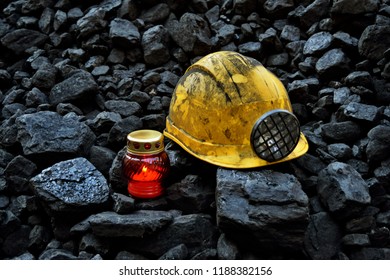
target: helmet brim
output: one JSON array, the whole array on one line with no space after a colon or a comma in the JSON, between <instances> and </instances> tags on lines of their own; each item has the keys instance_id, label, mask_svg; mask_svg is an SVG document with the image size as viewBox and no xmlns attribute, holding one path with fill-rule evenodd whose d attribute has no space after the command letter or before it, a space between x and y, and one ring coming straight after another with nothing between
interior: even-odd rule
<instances>
[{"instance_id":1,"label":"helmet brim","mask_svg":"<svg viewBox=\"0 0 390 280\"><path fill-rule=\"evenodd\" d=\"M299 157L305 154L308 150L308 143L303 133L301 131L299 140L294 150L284 158L277 161L269 162L258 157L252 149L250 145L220 145L213 143L207 143L196 139L189 135L184 131L175 126L168 117L166 123L167 127L164 131L165 136L181 146L186 151L195 157L206 162L219 166L227 168L241 169L261 167L275 164L291 160Z\"/></svg>"}]
</instances>

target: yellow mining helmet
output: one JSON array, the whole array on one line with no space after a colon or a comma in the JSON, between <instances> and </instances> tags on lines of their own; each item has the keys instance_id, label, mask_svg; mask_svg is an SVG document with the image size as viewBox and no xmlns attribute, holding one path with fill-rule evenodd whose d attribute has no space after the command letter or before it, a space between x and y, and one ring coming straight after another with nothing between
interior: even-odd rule
<instances>
[{"instance_id":1,"label":"yellow mining helmet","mask_svg":"<svg viewBox=\"0 0 390 280\"><path fill-rule=\"evenodd\" d=\"M290 101L286 89L278 78L269 71L258 61L235 52L223 51L207 55L189 67L179 81L172 97L169 114L166 120L166 127L164 134L194 156L202 160L219 166L231 168L251 168L269 165L297 158L307 152L308 146L306 138L300 131L300 126L297 118L293 115Z\"/></svg>"}]
</instances>

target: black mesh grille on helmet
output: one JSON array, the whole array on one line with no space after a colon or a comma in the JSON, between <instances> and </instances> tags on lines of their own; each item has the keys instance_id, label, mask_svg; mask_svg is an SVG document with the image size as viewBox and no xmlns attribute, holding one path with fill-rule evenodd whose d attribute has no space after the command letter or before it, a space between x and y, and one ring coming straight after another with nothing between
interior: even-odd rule
<instances>
[{"instance_id":1,"label":"black mesh grille on helmet","mask_svg":"<svg viewBox=\"0 0 390 280\"><path fill-rule=\"evenodd\" d=\"M251 135L251 144L256 154L261 158L269 162L277 161L289 155L294 149L299 141L300 133L300 127L299 122L295 116L288 111L282 110L273 110L260 117L253 127Z\"/></svg>"}]
</instances>

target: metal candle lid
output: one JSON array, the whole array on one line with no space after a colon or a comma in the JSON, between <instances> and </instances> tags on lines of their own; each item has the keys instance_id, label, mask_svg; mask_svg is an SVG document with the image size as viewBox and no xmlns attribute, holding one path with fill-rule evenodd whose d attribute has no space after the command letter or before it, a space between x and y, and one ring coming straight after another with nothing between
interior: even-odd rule
<instances>
[{"instance_id":1,"label":"metal candle lid","mask_svg":"<svg viewBox=\"0 0 390 280\"><path fill-rule=\"evenodd\" d=\"M139 130L131 132L127 136L127 151L131 153L140 155L145 154L158 154L164 150L164 144L163 140L164 138L163 134L158 131L152 130Z\"/></svg>"}]
</instances>

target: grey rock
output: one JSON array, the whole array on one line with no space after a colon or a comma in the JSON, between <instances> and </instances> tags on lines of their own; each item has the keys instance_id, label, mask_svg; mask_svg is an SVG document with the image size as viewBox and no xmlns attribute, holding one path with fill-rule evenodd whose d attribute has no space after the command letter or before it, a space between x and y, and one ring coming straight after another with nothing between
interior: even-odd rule
<instances>
[{"instance_id":1,"label":"grey rock","mask_svg":"<svg viewBox=\"0 0 390 280\"><path fill-rule=\"evenodd\" d=\"M0 210L0 237L3 239L13 232L16 232L20 227L21 226L21 222L19 218L14 215L14 213L8 210Z\"/></svg>"},{"instance_id":2,"label":"grey rock","mask_svg":"<svg viewBox=\"0 0 390 280\"><path fill-rule=\"evenodd\" d=\"M121 251L115 256L115 260L147 260L147 258L139 254L132 253L127 251Z\"/></svg>"},{"instance_id":3,"label":"grey rock","mask_svg":"<svg viewBox=\"0 0 390 280\"><path fill-rule=\"evenodd\" d=\"M163 106L161 102L161 97L159 96L153 96L149 103L147 107L147 111L152 112L161 112L163 110Z\"/></svg>"},{"instance_id":4,"label":"grey rock","mask_svg":"<svg viewBox=\"0 0 390 280\"><path fill-rule=\"evenodd\" d=\"M280 38L289 42L293 42L301 40L300 39L300 32L301 32L299 28L295 26L291 25L285 25L282 30L281 33Z\"/></svg>"},{"instance_id":5,"label":"grey rock","mask_svg":"<svg viewBox=\"0 0 390 280\"><path fill-rule=\"evenodd\" d=\"M270 27L272 28L268 28L265 32L258 35L258 41L265 47L269 48L273 48L273 51L280 52L283 50L283 44L282 44L278 35L278 31L274 28Z\"/></svg>"},{"instance_id":6,"label":"grey rock","mask_svg":"<svg viewBox=\"0 0 390 280\"><path fill-rule=\"evenodd\" d=\"M309 38L306 42L303 49L303 54L306 55L312 55L316 56L320 54L325 52L331 45L333 40L333 36L328 32L322 32L316 33Z\"/></svg>"},{"instance_id":7,"label":"grey rock","mask_svg":"<svg viewBox=\"0 0 390 280\"><path fill-rule=\"evenodd\" d=\"M44 226L40 225L35 225L31 231L29 235L29 243L28 247L30 251L30 252L34 252L34 254L38 254L42 252L50 241L52 237L52 235L50 229Z\"/></svg>"},{"instance_id":8,"label":"grey rock","mask_svg":"<svg viewBox=\"0 0 390 280\"><path fill-rule=\"evenodd\" d=\"M48 36L40 32L34 30L26 29L18 29L8 33L2 37L0 41L2 45L11 50L17 55L21 55L23 53L29 48L35 46L39 47L43 45L47 40Z\"/></svg>"},{"instance_id":9,"label":"grey rock","mask_svg":"<svg viewBox=\"0 0 390 280\"><path fill-rule=\"evenodd\" d=\"M188 254L188 250L185 244L181 244L172 248L161 256L160 258L159 256L159 260L185 260Z\"/></svg>"},{"instance_id":10,"label":"grey rock","mask_svg":"<svg viewBox=\"0 0 390 280\"><path fill-rule=\"evenodd\" d=\"M380 161L389 157L390 153L389 136L390 138L390 126L382 125L378 125L370 130L367 135L368 135L369 141L367 145L366 150L367 158L369 162L376 162Z\"/></svg>"},{"instance_id":11,"label":"grey rock","mask_svg":"<svg viewBox=\"0 0 390 280\"><path fill-rule=\"evenodd\" d=\"M44 170L39 174L31 179L30 181L35 192L39 199L45 204L49 211L55 214L84 213L95 211L105 206L109 198L109 190L106 179L103 176L91 163L84 158L77 158L60 162Z\"/></svg>"},{"instance_id":12,"label":"grey rock","mask_svg":"<svg viewBox=\"0 0 390 280\"><path fill-rule=\"evenodd\" d=\"M358 43L359 54L371 60L379 60L383 58L383 53L387 50L390 43L390 26L386 25L369 25L362 33Z\"/></svg>"},{"instance_id":13,"label":"grey rock","mask_svg":"<svg viewBox=\"0 0 390 280\"><path fill-rule=\"evenodd\" d=\"M208 23L201 17L195 14L191 13L186 13L181 16L179 21L173 19L168 22L166 26L174 42L183 49L186 53L194 53L194 55L202 55L206 54L210 51L212 46L211 39L211 32L209 28Z\"/></svg>"},{"instance_id":14,"label":"grey rock","mask_svg":"<svg viewBox=\"0 0 390 280\"><path fill-rule=\"evenodd\" d=\"M340 49L331 49L324 54L317 62L315 65L316 70L319 75L325 78L330 78L339 77L344 75L350 71L350 67L349 66L350 60L344 52Z\"/></svg>"},{"instance_id":15,"label":"grey rock","mask_svg":"<svg viewBox=\"0 0 390 280\"><path fill-rule=\"evenodd\" d=\"M356 49L358 45L358 39L345 32L341 31L339 31L333 34L334 41L333 39L333 41L335 46L338 46L342 48L343 49L354 51L356 51Z\"/></svg>"},{"instance_id":16,"label":"grey rock","mask_svg":"<svg viewBox=\"0 0 390 280\"><path fill-rule=\"evenodd\" d=\"M35 155L49 153L54 153L59 154L63 153L76 154L86 154L89 150L95 138L95 136L89 128L89 127L72 118L63 117L54 112L45 111L32 114L26 114L19 117L16 122L19 132L18 130L17 140L22 144L24 155Z\"/></svg>"},{"instance_id":17,"label":"grey rock","mask_svg":"<svg viewBox=\"0 0 390 280\"><path fill-rule=\"evenodd\" d=\"M28 252L24 253L23 254L16 257L12 258L12 260L36 260L35 256Z\"/></svg>"},{"instance_id":18,"label":"grey rock","mask_svg":"<svg viewBox=\"0 0 390 280\"><path fill-rule=\"evenodd\" d=\"M28 180L32 177L34 173L37 169L37 166L31 161L20 155L19 155L12 159L4 170L4 174L8 184L8 189L13 193L20 193L27 192L29 188L28 184Z\"/></svg>"},{"instance_id":19,"label":"grey rock","mask_svg":"<svg viewBox=\"0 0 390 280\"><path fill-rule=\"evenodd\" d=\"M109 100L104 103L104 104L107 110L113 112L119 113L122 117L127 117L133 115L140 114L138 113L142 112L142 107L137 103L132 101L118 100Z\"/></svg>"},{"instance_id":20,"label":"grey rock","mask_svg":"<svg viewBox=\"0 0 390 280\"><path fill-rule=\"evenodd\" d=\"M75 22L83 16L84 14L80 8L78 7L74 7L70 9L69 10L67 13L67 17L69 22Z\"/></svg>"},{"instance_id":21,"label":"grey rock","mask_svg":"<svg viewBox=\"0 0 390 280\"><path fill-rule=\"evenodd\" d=\"M27 251L28 246L29 242L29 235L31 231L30 227L26 225L21 225L20 227L6 237L5 237L3 242L2 245L2 250L6 256L16 256L21 254Z\"/></svg>"},{"instance_id":22,"label":"grey rock","mask_svg":"<svg viewBox=\"0 0 390 280\"><path fill-rule=\"evenodd\" d=\"M109 169L111 168L112 164L113 161L116 156L116 153L108 148L99 146L92 146L90 150L89 159L89 160L103 175L107 176L109 173Z\"/></svg>"},{"instance_id":23,"label":"grey rock","mask_svg":"<svg viewBox=\"0 0 390 280\"><path fill-rule=\"evenodd\" d=\"M135 205L135 200L131 197L130 196L118 193L113 193L111 196L111 197L114 202L113 209L116 213L121 214L129 213L134 209Z\"/></svg>"},{"instance_id":24,"label":"grey rock","mask_svg":"<svg viewBox=\"0 0 390 280\"><path fill-rule=\"evenodd\" d=\"M333 96L333 103L337 105L341 105L345 103L348 99L351 94L351 92L349 88L347 87L342 87L335 90Z\"/></svg>"},{"instance_id":25,"label":"grey rock","mask_svg":"<svg viewBox=\"0 0 390 280\"><path fill-rule=\"evenodd\" d=\"M369 13L374 13L378 11L379 7L380 1L376 0L366 0L362 1L356 0L341 0L339 1L335 1L332 6L331 9L331 13L336 14L351 15L355 15Z\"/></svg>"},{"instance_id":26,"label":"grey rock","mask_svg":"<svg viewBox=\"0 0 390 280\"><path fill-rule=\"evenodd\" d=\"M58 10L57 10L54 16L53 23L53 29L58 32L60 30L64 28L65 28L67 21L67 15L64 11Z\"/></svg>"},{"instance_id":27,"label":"grey rock","mask_svg":"<svg viewBox=\"0 0 390 280\"><path fill-rule=\"evenodd\" d=\"M47 249L49 250L45 250L39 257L39 260L75 260L78 258L69 251L64 249Z\"/></svg>"},{"instance_id":28,"label":"grey rock","mask_svg":"<svg viewBox=\"0 0 390 280\"><path fill-rule=\"evenodd\" d=\"M390 260L390 249L388 248L373 248L367 247L369 248L363 248L357 252L353 252L350 256L351 260Z\"/></svg>"},{"instance_id":29,"label":"grey rock","mask_svg":"<svg viewBox=\"0 0 390 280\"><path fill-rule=\"evenodd\" d=\"M226 231L233 230L239 230L242 236L235 242L253 242L252 247L256 244L260 244L269 248L274 246L294 250L299 250L303 242L304 233L308 220L308 199L305 193L303 192L300 184L294 176L270 170L247 172L234 170L218 169L217 174L216 200L217 212L217 223L221 230ZM290 226L294 224L294 229Z\"/></svg>"},{"instance_id":30,"label":"grey rock","mask_svg":"<svg viewBox=\"0 0 390 280\"><path fill-rule=\"evenodd\" d=\"M122 120L121 116L119 113L115 112L111 112L103 111L96 115L96 117L92 120L88 122L88 125L95 131L99 133L109 132L112 127L118 122Z\"/></svg>"},{"instance_id":31,"label":"grey rock","mask_svg":"<svg viewBox=\"0 0 390 280\"><path fill-rule=\"evenodd\" d=\"M215 190L211 183L203 182L199 176L195 175L187 175L183 180L177 183L173 184L166 189L166 198L168 202L172 204L175 209L181 210L185 213L195 213L206 212L209 210L212 203L214 200Z\"/></svg>"},{"instance_id":32,"label":"grey rock","mask_svg":"<svg viewBox=\"0 0 390 280\"><path fill-rule=\"evenodd\" d=\"M228 44L233 40L235 35L237 32L237 27L231 24L226 24L226 23L222 21L218 21L218 22L211 25L212 30L216 33L214 38L217 44L221 46L224 46Z\"/></svg>"},{"instance_id":33,"label":"grey rock","mask_svg":"<svg viewBox=\"0 0 390 280\"><path fill-rule=\"evenodd\" d=\"M338 225L328 213L324 212L321 212L310 216L310 222L307 228L305 236L304 247L305 251L309 257L315 260L329 260L333 258L339 251L341 244L342 233L341 229Z\"/></svg>"},{"instance_id":34,"label":"grey rock","mask_svg":"<svg viewBox=\"0 0 390 280\"><path fill-rule=\"evenodd\" d=\"M146 87L151 85L156 84L161 81L161 77L160 73L153 71L146 73L145 74L142 78L142 84ZM170 71L169 73L171 73ZM139 90L138 92L140 92Z\"/></svg>"},{"instance_id":35,"label":"grey rock","mask_svg":"<svg viewBox=\"0 0 390 280\"><path fill-rule=\"evenodd\" d=\"M299 11L296 11L301 24L306 28L309 28L321 18L325 17L329 12L330 6L330 0L316 0L311 3L302 9L301 10L297 9L295 9Z\"/></svg>"},{"instance_id":36,"label":"grey rock","mask_svg":"<svg viewBox=\"0 0 390 280\"><path fill-rule=\"evenodd\" d=\"M160 75L161 79L161 83L162 83L172 88L176 87L177 84L180 78L179 76L174 73L170 71L163 71Z\"/></svg>"},{"instance_id":37,"label":"grey rock","mask_svg":"<svg viewBox=\"0 0 390 280\"><path fill-rule=\"evenodd\" d=\"M342 239L342 242L344 246L355 246L366 247L371 245L369 238L370 237L366 234L347 234L349 235L345 235Z\"/></svg>"},{"instance_id":38,"label":"grey rock","mask_svg":"<svg viewBox=\"0 0 390 280\"><path fill-rule=\"evenodd\" d=\"M0 167L4 168L11 162L14 157L11 153L8 152L4 149L0 148Z\"/></svg>"},{"instance_id":39,"label":"grey rock","mask_svg":"<svg viewBox=\"0 0 390 280\"><path fill-rule=\"evenodd\" d=\"M83 112L76 106L70 103L59 103L56 107L56 112L61 115L64 116L68 114L69 113L74 113L79 116L82 116L83 114Z\"/></svg>"},{"instance_id":40,"label":"grey rock","mask_svg":"<svg viewBox=\"0 0 390 280\"><path fill-rule=\"evenodd\" d=\"M54 18L54 11L52 8L46 7L43 11L40 17L38 24L40 30L45 34L49 34L52 29L52 25Z\"/></svg>"},{"instance_id":41,"label":"grey rock","mask_svg":"<svg viewBox=\"0 0 390 280\"><path fill-rule=\"evenodd\" d=\"M347 145L343 143L336 143L328 145L328 153L332 156L339 160L346 160L351 158L352 156L352 149Z\"/></svg>"},{"instance_id":42,"label":"grey rock","mask_svg":"<svg viewBox=\"0 0 390 280\"><path fill-rule=\"evenodd\" d=\"M165 127L165 118L166 118L165 114L148 114L150 115L145 115L145 116L141 118L144 128L161 131L163 131Z\"/></svg>"},{"instance_id":43,"label":"grey rock","mask_svg":"<svg viewBox=\"0 0 390 280\"><path fill-rule=\"evenodd\" d=\"M390 102L390 86L389 88L390 83L385 80L382 80L374 79L374 86L376 93L375 99L379 102L383 104Z\"/></svg>"},{"instance_id":44,"label":"grey rock","mask_svg":"<svg viewBox=\"0 0 390 280\"><path fill-rule=\"evenodd\" d=\"M173 211L169 212L163 211L140 210L127 214L120 215L114 212L102 212L89 217L88 221L94 234L98 236L111 237L144 237L162 229L165 226L172 222L176 213Z\"/></svg>"},{"instance_id":45,"label":"grey rock","mask_svg":"<svg viewBox=\"0 0 390 280\"><path fill-rule=\"evenodd\" d=\"M113 162L109 172L109 184L111 188L119 193L122 193L127 192L127 181L124 176L122 170L122 162L124 157L127 150L127 149L124 143L122 145L122 149L118 152Z\"/></svg>"},{"instance_id":46,"label":"grey rock","mask_svg":"<svg viewBox=\"0 0 390 280\"><path fill-rule=\"evenodd\" d=\"M359 125L352 121L346 121L344 122L333 122L322 125L321 130L321 135L326 139L337 142L343 142L345 143L354 141L360 138L361 134L361 129Z\"/></svg>"},{"instance_id":47,"label":"grey rock","mask_svg":"<svg viewBox=\"0 0 390 280\"><path fill-rule=\"evenodd\" d=\"M44 65L39 68L32 77L31 79L32 85L40 89L46 90L50 90L55 84L56 80L56 74L57 72L54 66L50 65Z\"/></svg>"},{"instance_id":48,"label":"grey rock","mask_svg":"<svg viewBox=\"0 0 390 280\"><path fill-rule=\"evenodd\" d=\"M251 55L257 55L261 53L262 53L262 46L260 42L245 42L247 43L240 44L238 47L238 51L244 55L250 56Z\"/></svg>"},{"instance_id":49,"label":"grey rock","mask_svg":"<svg viewBox=\"0 0 390 280\"><path fill-rule=\"evenodd\" d=\"M246 16L252 13L256 8L256 0L236 0L234 1L233 2L233 8L235 13L237 14Z\"/></svg>"},{"instance_id":50,"label":"grey rock","mask_svg":"<svg viewBox=\"0 0 390 280\"><path fill-rule=\"evenodd\" d=\"M71 76L63 81L53 86L49 96L51 104L56 105L62 102L69 102L81 99L85 99L90 97L98 91L98 86L96 82L91 74L83 70L79 70Z\"/></svg>"},{"instance_id":51,"label":"grey rock","mask_svg":"<svg viewBox=\"0 0 390 280\"><path fill-rule=\"evenodd\" d=\"M103 76L108 74L110 69L110 67L106 65L101 65L96 67L95 67L91 73L94 76Z\"/></svg>"},{"instance_id":52,"label":"grey rock","mask_svg":"<svg viewBox=\"0 0 390 280\"><path fill-rule=\"evenodd\" d=\"M126 142L126 140L127 134L131 132L142 128L143 126L143 121L138 117L134 116L130 116L128 117L123 119L119 121L110 129L109 133L108 142L113 145L119 145L122 147Z\"/></svg>"},{"instance_id":53,"label":"grey rock","mask_svg":"<svg viewBox=\"0 0 390 280\"><path fill-rule=\"evenodd\" d=\"M263 7L266 13L271 15L272 16L277 17L281 17L287 15L287 13L293 9L294 5L294 1L292 0L267 0L263 5Z\"/></svg>"},{"instance_id":54,"label":"grey rock","mask_svg":"<svg viewBox=\"0 0 390 280\"><path fill-rule=\"evenodd\" d=\"M100 237L98 237L91 233L86 233L81 239L79 245L79 251L85 251L94 254L99 254L104 256L108 253L110 248L110 244L107 239L104 239Z\"/></svg>"},{"instance_id":55,"label":"grey rock","mask_svg":"<svg viewBox=\"0 0 390 280\"><path fill-rule=\"evenodd\" d=\"M238 246L223 233L222 233L219 238L217 244L217 249L218 259L223 260L234 260L241 259L241 254L240 254Z\"/></svg>"},{"instance_id":56,"label":"grey rock","mask_svg":"<svg viewBox=\"0 0 390 280\"><path fill-rule=\"evenodd\" d=\"M124 19L119 18L115 18L115 19L111 21L110 26L109 36L112 41L113 45L124 49L132 47L139 44L141 36L138 29L131 21Z\"/></svg>"},{"instance_id":57,"label":"grey rock","mask_svg":"<svg viewBox=\"0 0 390 280\"><path fill-rule=\"evenodd\" d=\"M20 195L12 197L11 196L11 201L10 205L8 209L14 213L18 218L23 219L28 215L33 212L36 212L38 208L37 204L37 200L35 196L29 195Z\"/></svg>"},{"instance_id":58,"label":"grey rock","mask_svg":"<svg viewBox=\"0 0 390 280\"><path fill-rule=\"evenodd\" d=\"M36 107L42 104L46 104L48 103L48 99L46 95L40 90L37 88L35 87L30 90L32 91L27 92L26 97L26 106L29 107Z\"/></svg>"},{"instance_id":59,"label":"grey rock","mask_svg":"<svg viewBox=\"0 0 390 280\"><path fill-rule=\"evenodd\" d=\"M342 219L354 217L361 212L364 207L370 204L371 200L367 184L356 170L347 164L339 162L333 162L318 174L317 191L322 202L329 211L337 216L337 218Z\"/></svg>"},{"instance_id":60,"label":"grey rock","mask_svg":"<svg viewBox=\"0 0 390 280\"><path fill-rule=\"evenodd\" d=\"M376 220L377 224L380 226L386 226L388 229L390 226L390 211L385 211L387 212L382 212L377 215Z\"/></svg>"},{"instance_id":61,"label":"grey rock","mask_svg":"<svg viewBox=\"0 0 390 280\"><path fill-rule=\"evenodd\" d=\"M362 216L364 217L360 217L353 219L352 219L345 224L345 228L348 233L362 233L369 232L376 226L376 222L374 217L372 216Z\"/></svg>"},{"instance_id":62,"label":"grey rock","mask_svg":"<svg viewBox=\"0 0 390 280\"><path fill-rule=\"evenodd\" d=\"M96 33L101 32L107 25L107 21L103 18L105 18L106 12L102 9L97 7L93 7L82 17L76 22L76 26L79 33L80 38L86 38Z\"/></svg>"},{"instance_id":63,"label":"grey rock","mask_svg":"<svg viewBox=\"0 0 390 280\"><path fill-rule=\"evenodd\" d=\"M379 108L373 105L362 104L360 103L354 102L350 102L349 104L339 107L342 112L343 116L344 116L353 120L357 120L357 121L361 120L373 123L378 117L379 112Z\"/></svg>"},{"instance_id":64,"label":"grey rock","mask_svg":"<svg viewBox=\"0 0 390 280\"><path fill-rule=\"evenodd\" d=\"M326 167L326 164L319 158L310 154L306 154L297 159L297 163L305 170L313 174L316 174Z\"/></svg>"},{"instance_id":65,"label":"grey rock","mask_svg":"<svg viewBox=\"0 0 390 280\"><path fill-rule=\"evenodd\" d=\"M8 206L10 201L8 197L4 195L0 195L0 209L4 209L8 207L6 206ZM1 186L0 189L1 191Z\"/></svg>"},{"instance_id":66,"label":"grey rock","mask_svg":"<svg viewBox=\"0 0 390 280\"><path fill-rule=\"evenodd\" d=\"M366 71L356 71L349 74L348 75L345 79L346 85L350 86L362 86L368 88L372 88L373 86L373 81L372 77L370 73Z\"/></svg>"},{"instance_id":67,"label":"grey rock","mask_svg":"<svg viewBox=\"0 0 390 280\"><path fill-rule=\"evenodd\" d=\"M215 260L217 257L217 250L215 249L206 249L194 255L191 259L192 260Z\"/></svg>"},{"instance_id":68,"label":"grey rock","mask_svg":"<svg viewBox=\"0 0 390 280\"><path fill-rule=\"evenodd\" d=\"M207 249L215 248L217 240L216 239L217 230L214 224L213 224L209 215L199 214L190 214L188 215L178 216L165 228L161 230L155 235L144 238L137 243L133 245L138 251L151 254L157 257L162 255L172 248L181 244L184 244L188 250L188 258L191 258L198 253Z\"/></svg>"},{"instance_id":69,"label":"grey rock","mask_svg":"<svg viewBox=\"0 0 390 280\"><path fill-rule=\"evenodd\" d=\"M168 4L164 3L160 3L148 9L147 9L140 15L140 19L141 19L146 23L155 23L153 24L164 22L162 21L166 20L170 13L170 9Z\"/></svg>"},{"instance_id":70,"label":"grey rock","mask_svg":"<svg viewBox=\"0 0 390 280\"><path fill-rule=\"evenodd\" d=\"M147 30L143 33L142 38L141 44L143 48L144 54L144 59L146 63L154 66L158 66L163 64L169 61L170 57L169 48L169 44L170 40L168 31L165 27L161 25L157 25Z\"/></svg>"},{"instance_id":71,"label":"grey rock","mask_svg":"<svg viewBox=\"0 0 390 280\"><path fill-rule=\"evenodd\" d=\"M385 227L377 227L379 228L375 228L369 232L369 237L372 245L375 246L381 247L382 246L386 246L389 244L390 240L390 232L389 228Z\"/></svg>"},{"instance_id":72,"label":"grey rock","mask_svg":"<svg viewBox=\"0 0 390 280\"><path fill-rule=\"evenodd\" d=\"M279 53L281 54L270 55L267 60L266 65L270 67L281 67L279 66L287 65L289 61L289 57L287 53Z\"/></svg>"},{"instance_id":73,"label":"grey rock","mask_svg":"<svg viewBox=\"0 0 390 280\"><path fill-rule=\"evenodd\" d=\"M26 108L23 104L18 103L14 103L12 104L8 104L4 105L4 106L1 112L4 119L5 118L9 118L13 116L18 112L25 112Z\"/></svg>"}]
</instances>

